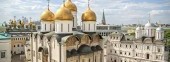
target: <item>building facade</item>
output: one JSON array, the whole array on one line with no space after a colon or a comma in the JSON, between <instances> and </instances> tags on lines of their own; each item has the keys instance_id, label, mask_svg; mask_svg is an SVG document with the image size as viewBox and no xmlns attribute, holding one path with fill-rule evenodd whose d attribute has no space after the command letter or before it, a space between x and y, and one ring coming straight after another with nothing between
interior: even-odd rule
<instances>
[{"instance_id":1,"label":"building facade","mask_svg":"<svg viewBox=\"0 0 170 62\"><path fill-rule=\"evenodd\" d=\"M159 27L155 29L153 24L148 21L148 22L145 26L145 27L138 26L135 31L135 36L136 37L128 38L130 36L125 35L120 32L115 32L109 35L108 37L109 37L105 44L104 49L104 61L107 62L168 62L167 59L168 61L167 54L168 56L168 51L166 51L165 47L166 39L164 37L164 29L161 27Z\"/></svg>"},{"instance_id":2,"label":"building facade","mask_svg":"<svg viewBox=\"0 0 170 62\"><path fill-rule=\"evenodd\" d=\"M11 39L9 38L11 38L9 34L5 33L0 33L0 62L11 62Z\"/></svg>"},{"instance_id":3,"label":"building facade","mask_svg":"<svg viewBox=\"0 0 170 62\"><path fill-rule=\"evenodd\" d=\"M36 32L36 25L32 22L31 18L29 22L24 22L24 20L20 20L20 18L17 22L15 19L15 17L13 20L11 19L8 24L4 25L6 26L6 32L10 34L11 36L11 51L12 55L19 54L24 54L25 53L24 46L26 42L27 39L29 39L29 35L34 32Z\"/></svg>"},{"instance_id":4,"label":"building facade","mask_svg":"<svg viewBox=\"0 0 170 62\"><path fill-rule=\"evenodd\" d=\"M26 61L35 62L103 62L103 50L101 46L102 44L102 36L96 33L96 15L94 11L93 12L89 5L83 14L81 19L82 21L82 28L81 30L77 29L77 8L75 4L70 0L66 0L56 12L56 13L51 12L48 3L48 8L43 12L40 18L41 18L41 30L30 35L29 41L27 42L26 43L25 49Z\"/></svg>"}]
</instances>

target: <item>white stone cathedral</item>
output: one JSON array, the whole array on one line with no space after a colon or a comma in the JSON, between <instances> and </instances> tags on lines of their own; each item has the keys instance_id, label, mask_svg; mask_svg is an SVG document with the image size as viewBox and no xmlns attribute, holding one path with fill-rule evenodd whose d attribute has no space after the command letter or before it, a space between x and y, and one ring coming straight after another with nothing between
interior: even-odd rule
<instances>
[{"instance_id":1,"label":"white stone cathedral","mask_svg":"<svg viewBox=\"0 0 170 62\"><path fill-rule=\"evenodd\" d=\"M51 12L48 4L48 8L42 13L41 18L41 30L40 32L36 32L31 35L29 40L26 44L25 49L26 53L26 61L35 62L103 62L103 50L101 46L102 44L102 38L99 34L95 33L96 27L96 16L95 12L92 11L89 5L88 6L87 10L82 14L82 29L80 30L77 29L77 8L75 4L70 1L72 0L66 0L56 12L56 13Z\"/></svg>"},{"instance_id":2,"label":"white stone cathedral","mask_svg":"<svg viewBox=\"0 0 170 62\"><path fill-rule=\"evenodd\" d=\"M107 41L104 46L104 62L168 62L168 51L165 50L165 45L166 39L164 39L164 30L161 26L155 29L155 28L154 24L149 21L148 22L144 27L140 26L139 26L136 28L135 37L130 38L130 35L126 35L122 33L118 32L115 32L109 35Z\"/></svg>"}]
</instances>

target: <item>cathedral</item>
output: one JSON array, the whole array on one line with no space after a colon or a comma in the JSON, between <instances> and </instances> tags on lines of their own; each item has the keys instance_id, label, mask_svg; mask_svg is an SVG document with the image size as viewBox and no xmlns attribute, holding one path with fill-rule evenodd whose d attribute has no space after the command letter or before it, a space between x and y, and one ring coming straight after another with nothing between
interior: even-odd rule
<instances>
[{"instance_id":1,"label":"cathedral","mask_svg":"<svg viewBox=\"0 0 170 62\"><path fill-rule=\"evenodd\" d=\"M103 57L102 38L103 40L102 36L95 32L96 30L96 17L97 19L95 12L90 8L89 3L87 9L83 13L81 17L82 22L82 26L81 29L77 29L77 8L75 4L70 0L66 0L55 13L51 12L49 6L49 1L48 4L48 8L42 13L40 18L41 22L41 29L39 32L35 32L30 35L30 39L26 42L25 51L26 59L24 59L28 62L103 62Z\"/></svg>"},{"instance_id":2,"label":"cathedral","mask_svg":"<svg viewBox=\"0 0 170 62\"><path fill-rule=\"evenodd\" d=\"M155 25L154 24L150 22L150 19L147 24L146 23L144 27L140 26L138 26L135 31L135 35L134 37L130 37L130 35L126 35L120 32L115 32L109 35L107 41L104 46L104 61L107 62L168 62L168 52L165 47L166 39L164 37L164 29L160 26L155 29Z\"/></svg>"}]
</instances>

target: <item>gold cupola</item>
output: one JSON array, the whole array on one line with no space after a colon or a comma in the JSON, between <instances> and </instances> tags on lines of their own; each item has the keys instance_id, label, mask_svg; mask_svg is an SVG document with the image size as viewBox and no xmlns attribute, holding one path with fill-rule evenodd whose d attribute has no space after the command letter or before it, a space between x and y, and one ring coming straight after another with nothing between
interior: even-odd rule
<instances>
[{"instance_id":1,"label":"gold cupola","mask_svg":"<svg viewBox=\"0 0 170 62\"><path fill-rule=\"evenodd\" d=\"M67 7L66 9L64 4L62 5L61 6L57 11L55 14L55 20L71 20L72 21L73 20L73 16L71 12Z\"/></svg>"},{"instance_id":2,"label":"gold cupola","mask_svg":"<svg viewBox=\"0 0 170 62\"><path fill-rule=\"evenodd\" d=\"M75 4L74 3L73 4L71 0L67 0L65 3L65 7L69 9L73 12L77 12L77 8Z\"/></svg>"},{"instance_id":3,"label":"gold cupola","mask_svg":"<svg viewBox=\"0 0 170 62\"><path fill-rule=\"evenodd\" d=\"M86 10L82 15L82 18L81 16L82 21L96 21L96 16L95 12L90 9L89 5L88 3L88 8Z\"/></svg>"},{"instance_id":4,"label":"gold cupola","mask_svg":"<svg viewBox=\"0 0 170 62\"><path fill-rule=\"evenodd\" d=\"M48 2L48 9L44 11L41 15L41 18L39 18L43 21L54 21L54 13L50 11L49 6L49 0Z\"/></svg>"},{"instance_id":5,"label":"gold cupola","mask_svg":"<svg viewBox=\"0 0 170 62\"><path fill-rule=\"evenodd\" d=\"M54 19L54 14L48 9L44 11L41 15L41 20L44 21L53 21Z\"/></svg>"},{"instance_id":6,"label":"gold cupola","mask_svg":"<svg viewBox=\"0 0 170 62\"><path fill-rule=\"evenodd\" d=\"M94 12L88 7L86 11L82 14L82 21L96 21L96 16L95 12Z\"/></svg>"}]
</instances>

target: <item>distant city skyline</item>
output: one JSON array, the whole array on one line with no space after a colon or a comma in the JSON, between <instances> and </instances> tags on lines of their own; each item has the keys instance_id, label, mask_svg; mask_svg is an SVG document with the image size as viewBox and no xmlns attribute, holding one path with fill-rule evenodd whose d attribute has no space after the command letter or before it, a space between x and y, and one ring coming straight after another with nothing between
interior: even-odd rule
<instances>
[{"instance_id":1,"label":"distant city skyline","mask_svg":"<svg viewBox=\"0 0 170 62\"><path fill-rule=\"evenodd\" d=\"M133 0L95 0L91 0L90 3L91 9L96 13L97 17L97 23L101 23L101 21L103 9L105 10L106 22L106 23L113 24L131 24L138 23L145 24L149 18L149 12L151 15L151 22L155 23L158 21L160 21L162 23L170 23L170 1L168 0L137 0L139 1ZM36 21L40 20L40 16L43 11L46 10L47 6L47 0L9 0L5 0L0 2L0 12L1 16L0 19L0 23L2 23L5 21L9 21L9 19L13 19L15 15L16 17L16 19L21 19L23 15L24 16L30 18L28 17L32 17L32 20ZM87 1L89 0L71 0L77 5L78 11L78 21L79 25L81 21L81 16L84 11L86 10L87 6ZM64 0L50 0L50 9L51 9L54 14L61 5L63 1Z\"/></svg>"}]
</instances>

